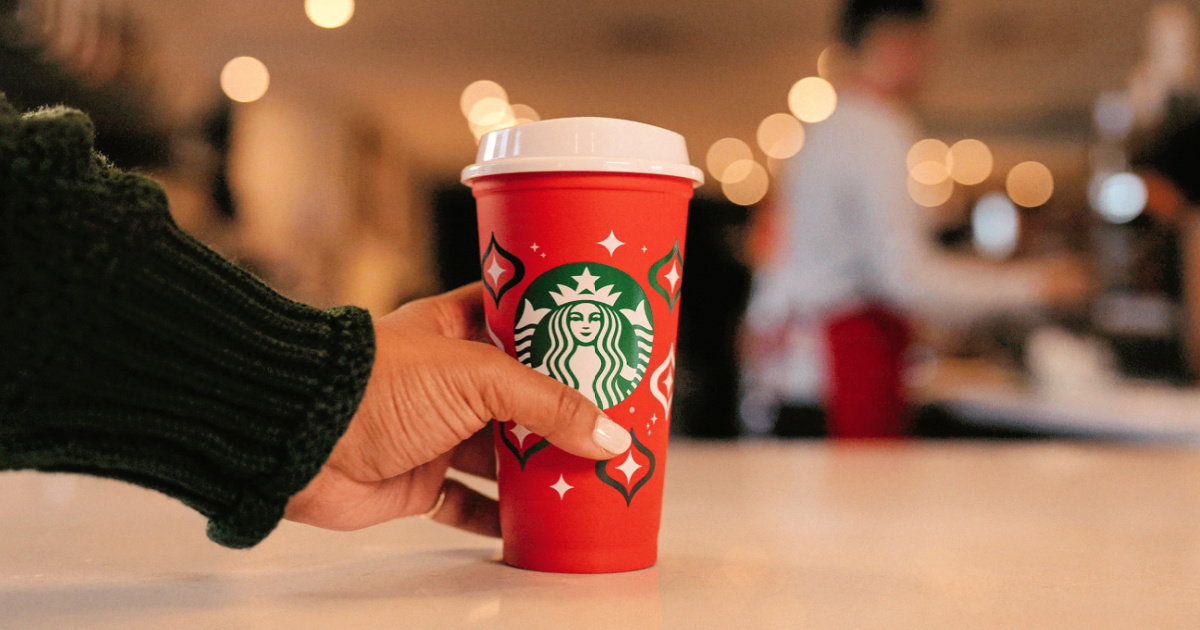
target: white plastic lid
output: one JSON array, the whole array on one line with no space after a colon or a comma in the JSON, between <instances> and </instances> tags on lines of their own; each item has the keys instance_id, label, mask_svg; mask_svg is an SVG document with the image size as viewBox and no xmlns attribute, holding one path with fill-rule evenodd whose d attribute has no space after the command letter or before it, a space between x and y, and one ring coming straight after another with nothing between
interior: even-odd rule
<instances>
[{"instance_id":1,"label":"white plastic lid","mask_svg":"<svg viewBox=\"0 0 1200 630\"><path fill-rule=\"evenodd\" d=\"M489 132L482 136L475 163L462 171L462 182L468 184L474 178L502 174L540 172L601 172L654 174L689 179L699 185L704 182L703 171L690 164L685 140L680 134L648 124L609 118L581 117L546 120Z\"/></svg>"}]
</instances>

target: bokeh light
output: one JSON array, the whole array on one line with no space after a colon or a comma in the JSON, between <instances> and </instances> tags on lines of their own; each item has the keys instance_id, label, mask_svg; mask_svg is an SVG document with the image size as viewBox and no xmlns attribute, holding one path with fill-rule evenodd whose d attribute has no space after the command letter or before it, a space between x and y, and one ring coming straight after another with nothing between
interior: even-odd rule
<instances>
[{"instance_id":1,"label":"bokeh light","mask_svg":"<svg viewBox=\"0 0 1200 630\"><path fill-rule=\"evenodd\" d=\"M541 121L539 114L530 106L522 104L512 105L513 114L517 125Z\"/></svg>"},{"instance_id":2,"label":"bokeh light","mask_svg":"<svg viewBox=\"0 0 1200 630\"><path fill-rule=\"evenodd\" d=\"M913 201L924 207L937 207L947 202L954 192L954 181L947 177L940 182L932 185L922 183L909 176L908 181L908 192Z\"/></svg>"},{"instance_id":3,"label":"bokeh light","mask_svg":"<svg viewBox=\"0 0 1200 630\"><path fill-rule=\"evenodd\" d=\"M973 210L971 220L974 246L981 256L993 259L1003 259L1012 255L1018 244L1020 229L1020 217L1018 209L1004 194L997 192L990 192L980 197Z\"/></svg>"},{"instance_id":4,"label":"bokeh light","mask_svg":"<svg viewBox=\"0 0 1200 630\"><path fill-rule=\"evenodd\" d=\"M345 25L353 16L355 8L355 0L305 0L305 12L312 23L320 27L330 29Z\"/></svg>"},{"instance_id":5,"label":"bokeh light","mask_svg":"<svg viewBox=\"0 0 1200 630\"><path fill-rule=\"evenodd\" d=\"M1115 224L1121 224L1129 222L1141 214L1146 206L1148 198L1147 186L1141 177L1133 173L1125 172L1110 175L1104 179L1099 191L1097 209L1104 219Z\"/></svg>"},{"instance_id":6,"label":"bokeh light","mask_svg":"<svg viewBox=\"0 0 1200 630\"><path fill-rule=\"evenodd\" d=\"M817 64L818 77L829 81L834 71L834 67L837 63L842 52L840 46L836 44L832 44L823 49L818 57Z\"/></svg>"},{"instance_id":7,"label":"bokeh light","mask_svg":"<svg viewBox=\"0 0 1200 630\"><path fill-rule=\"evenodd\" d=\"M718 181L725 183L733 183L742 180L752 171L753 155L751 148L742 140L735 138L725 138L715 142L708 151L706 157L706 164L711 175Z\"/></svg>"},{"instance_id":8,"label":"bokeh light","mask_svg":"<svg viewBox=\"0 0 1200 630\"><path fill-rule=\"evenodd\" d=\"M784 113L777 113L766 117L759 125L756 136L759 147L768 157L778 159L786 159L792 157L801 150L805 140L805 133L802 123L790 114Z\"/></svg>"},{"instance_id":9,"label":"bokeh light","mask_svg":"<svg viewBox=\"0 0 1200 630\"><path fill-rule=\"evenodd\" d=\"M993 156L986 144L976 139L963 139L950 146L948 159L950 176L957 182L964 185L974 185L982 183L991 175L993 168Z\"/></svg>"},{"instance_id":10,"label":"bokeh light","mask_svg":"<svg viewBox=\"0 0 1200 630\"><path fill-rule=\"evenodd\" d=\"M722 190L726 197L733 203L744 206L749 206L758 202L766 195L769 185L769 179L768 174L764 167L756 162L751 161L748 166L746 175L737 181L722 182Z\"/></svg>"},{"instance_id":11,"label":"bokeh light","mask_svg":"<svg viewBox=\"0 0 1200 630\"><path fill-rule=\"evenodd\" d=\"M1006 181L1006 189L1009 196L1016 204L1025 207L1035 207L1045 204L1052 196L1054 189L1054 182L1052 174L1046 166L1036 161L1027 161L1016 165L1009 171Z\"/></svg>"},{"instance_id":12,"label":"bokeh light","mask_svg":"<svg viewBox=\"0 0 1200 630\"><path fill-rule=\"evenodd\" d=\"M510 121L514 124L516 118L513 107L506 101L495 97L488 97L478 101L467 114L468 121L473 125L481 127L488 127Z\"/></svg>"},{"instance_id":13,"label":"bokeh light","mask_svg":"<svg viewBox=\"0 0 1200 630\"><path fill-rule=\"evenodd\" d=\"M493 98L508 103L508 95L502 86L490 80L480 80L472 83L463 90L460 99L460 108L464 116L470 118L470 113L479 102L488 98Z\"/></svg>"},{"instance_id":14,"label":"bokeh light","mask_svg":"<svg viewBox=\"0 0 1200 630\"><path fill-rule=\"evenodd\" d=\"M948 179L950 175L951 159L949 147L942 141L935 139L924 139L914 144L910 149L906 158L906 163L910 177L919 183L928 186L935 186Z\"/></svg>"},{"instance_id":15,"label":"bokeh light","mask_svg":"<svg viewBox=\"0 0 1200 630\"><path fill-rule=\"evenodd\" d=\"M837 102L836 91L828 81L819 77L807 77L795 83L789 91L788 100L789 110L800 120L807 123L817 123L825 120L835 112Z\"/></svg>"},{"instance_id":16,"label":"bokeh light","mask_svg":"<svg viewBox=\"0 0 1200 630\"><path fill-rule=\"evenodd\" d=\"M270 80L269 73L264 63L255 58L244 55L233 59L226 63L220 74L220 84L224 93L232 100L245 103L256 101L264 96L268 89Z\"/></svg>"}]
</instances>

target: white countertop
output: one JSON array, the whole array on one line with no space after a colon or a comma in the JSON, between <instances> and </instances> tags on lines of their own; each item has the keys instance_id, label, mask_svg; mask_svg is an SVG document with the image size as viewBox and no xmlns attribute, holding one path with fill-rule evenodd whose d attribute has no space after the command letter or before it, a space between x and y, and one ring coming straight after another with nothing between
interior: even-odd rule
<instances>
[{"instance_id":1,"label":"white countertop","mask_svg":"<svg viewBox=\"0 0 1200 630\"><path fill-rule=\"evenodd\" d=\"M166 497L114 482L64 475L0 473L0 628L207 628L682 628L1200 628L1200 450L1059 443L835 445L820 443L679 444L671 450L659 566L647 571L599 576L543 575L497 564L498 543L412 519L344 535L287 523L252 551L226 551L203 538L204 519Z\"/></svg>"}]
</instances>

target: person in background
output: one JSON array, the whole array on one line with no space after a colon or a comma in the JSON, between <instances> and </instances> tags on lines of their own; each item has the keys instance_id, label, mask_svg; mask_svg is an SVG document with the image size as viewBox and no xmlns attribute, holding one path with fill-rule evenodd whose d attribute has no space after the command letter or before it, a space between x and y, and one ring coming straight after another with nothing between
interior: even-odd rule
<instances>
[{"instance_id":1,"label":"person in background","mask_svg":"<svg viewBox=\"0 0 1200 630\"><path fill-rule=\"evenodd\" d=\"M1200 207L1200 97L1178 95L1168 100L1165 117L1132 153L1132 166L1143 179L1147 188L1147 202L1144 214L1128 225L1150 235L1138 249L1134 264L1135 279L1144 286L1137 287L1163 293L1173 302L1182 306L1182 369L1190 372L1191 379L1200 378L1200 217L1195 210Z\"/></svg>"},{"instance_id":2,"label":"person in background","mask_svg":"<svg viewBox=\"0 0 1200 630\"><path fill-rule=\"evenodd\" d=\"M902 365L910 336L910 316L977 315L1081 300L1091 286L1083 267L1076 263L1024 264L1000 268L963 256L954 256L937 249L924 214L907 193L906 154L920 136L907 108L922 88L932 55L930 34L931 8L927 0L847 0L841 12L838 37L848 56L836 111L828 120L810 127L805 147L786 167L777 204L777 242L756 272L746 323L748 338L743 416L751 431L763 432L773 416L777 424L822 417L832 438L883 438L904 436L907 431Z\"/></svg>"}]
</instances>

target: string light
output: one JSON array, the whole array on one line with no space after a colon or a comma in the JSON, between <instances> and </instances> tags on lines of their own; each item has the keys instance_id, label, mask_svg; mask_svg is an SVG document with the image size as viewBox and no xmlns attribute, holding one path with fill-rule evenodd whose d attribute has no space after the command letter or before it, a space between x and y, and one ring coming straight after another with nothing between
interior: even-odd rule
<instances>
[{"instance_id":1,"label":"string light","mask_svg":"<svg viewBox=\"0 0 1200 630\"><path fill-rule=\"evenodd\" d=\"M226 63L220 75L220 84L223 91L230 99L244 103L252 102L262 98L268 90L270 79L268 70L262 62L255 58L247 56L241 56L233 59Z\"/></svg>"},{"instance_id":2,"label":"string light","mask_svg":"<svg viewBox=\"0 0 1200 630\"><path fill-rule=\"evenodd\" d=\"M769 177L764 167L756 162L750 161L747 167L747 174L739 180L722 182L722 190L728 200L738 205L749 206L758 202L766 195L769 185Z\"/></svg>"},{"instance_id":3,"label":"string light","mask_svg":"<svg viewBox=\"0 0 1200 630\"><path fill-rule=\"evenodd\" d=\"M924 184L910 177L908 179L908 192L913 201L924 207L937 207L949 200L953 193L954 187L954 181L947 177L937 184L931 185Z\"/></svg>"},{"instance_id":4,"label":"string light","mask_svg":"<svg viewBox=\"0 0 1200 630\"><path fill-rule=\"evenodd\" d=\"M305 0L305 12L312 23L322 28L331 29L343 26L352 18L355 8L355 0Z\"/></svg>"},{"instance_id":5,"label":"string light","mask_svg":"<svg viewBox=\"0 0 1200 630\"><path fill-rule=\"evenodd\" d=\"M1053 175L1045 165L1035 161L1027 161L1016 165L1009 171L1006 181L1006 189L1009 196L1016 204L1025 207L1037 207L1047 202L1053 194L1054 188Z\"/></svg>"},{"instance_id":6,"label":"string light","mask_svg":"<svg viewBox=\"0 0 1200 630\"><path fill-rule=\"evenodd\" d=\"M768 156L775 159L788 159L800 151L805 141L805 133L802 123L791 115L784 113L777 113L766 117L760 124L757 130L756 139L761 150Z\"/></svg>"},{"instance_id":7,"label":"string light","mask_svg":"<svg viewBox=\"0 0 1200 630\"><path fill-rule=\"evenodd\" d=\"M735 138L723 138L712 145L706 155L706 164L710 173L714 179L723 183L735 183L747 177L753 169L753 154L750 147L742 140Z\"/></svg>"},{"instance_id":8,"label":"string light","mask_svg":"<svg viewBox=\"0 0 1200 630\"><path fill-rule=\"evenodd\" d=\"M984 182L991 174L993 167L993 158L990 150L984 142L974 139L965 139L957 142L948 150L949 175L957 182L964 185L975 185Z\"/></svg>"},{"instance_id":9,"label":"string light","mask_svg":"<svg viewBox=\"0 0 1200 630\"><path fill-rule=\"evenodd\" d=\"M910 149L906 157L906 163L910 177L919 183L928 186L934 186L940 184L950 176L950 163L951 159L949 147L942 141L935 139L924 139L914 144Z\"/></svg>"},{"instance_id":10,"label":"string light","mask_svg":"<svg viewBox=\"0 0 1200 630\"><path fill-rule=\"evenodd\" d=\"M479 80L468 85L463 91L460 97L460 108L463 115L469 119L472 109L481 101L488 98L495 98L508 104L508 97L504 88L494 81L486 80Z\"/></svg>"},{"instance_id":11,"label":"string light","mask_svg":"<svg viewBox=\"0 0 1200 630\"><path fill-rule=\"evenodd\" d=\"M830 80L833 73L833 67L836 63L841 52L840 46L836 44L826 46L818 56L817 65L817 71L819 77L826 80Z\"/></svg>"},{"instance_id":12,"label":"string light","mask_svg":"<svg viewBox=\"0 0 1200 630\"><path fill-rule=\"evenodd\" d=\"M831 116L836 109L837 101L836 91L828 81L819 77L807 77L795 83L789 91L788 102L790 111L800 120L807 123L817 123L825 120Z\"/></svg>"},{"instance_id":13,"label":"string light","mask_svg":"<svg viewBox=\"0 0 1200 630\"><path fill-rule=\"evenodd\" d=\"M478 126L493 126L509 120L515 122L515 114L513 108L507 101L493 97L487 97L477 102L466 115L469 123Z\"/></svg>"},{"instance_id":14,"label":"string light","mask_svg":"<svg viewBox=\"0 0 1200 630\"><path fill-rule=\"evenodd\" d=\"M517 104L512 106L513 114L517 125L537 122L541 120L537 112L530 106L522 104Z\"/></svg>"}]
</instances>

